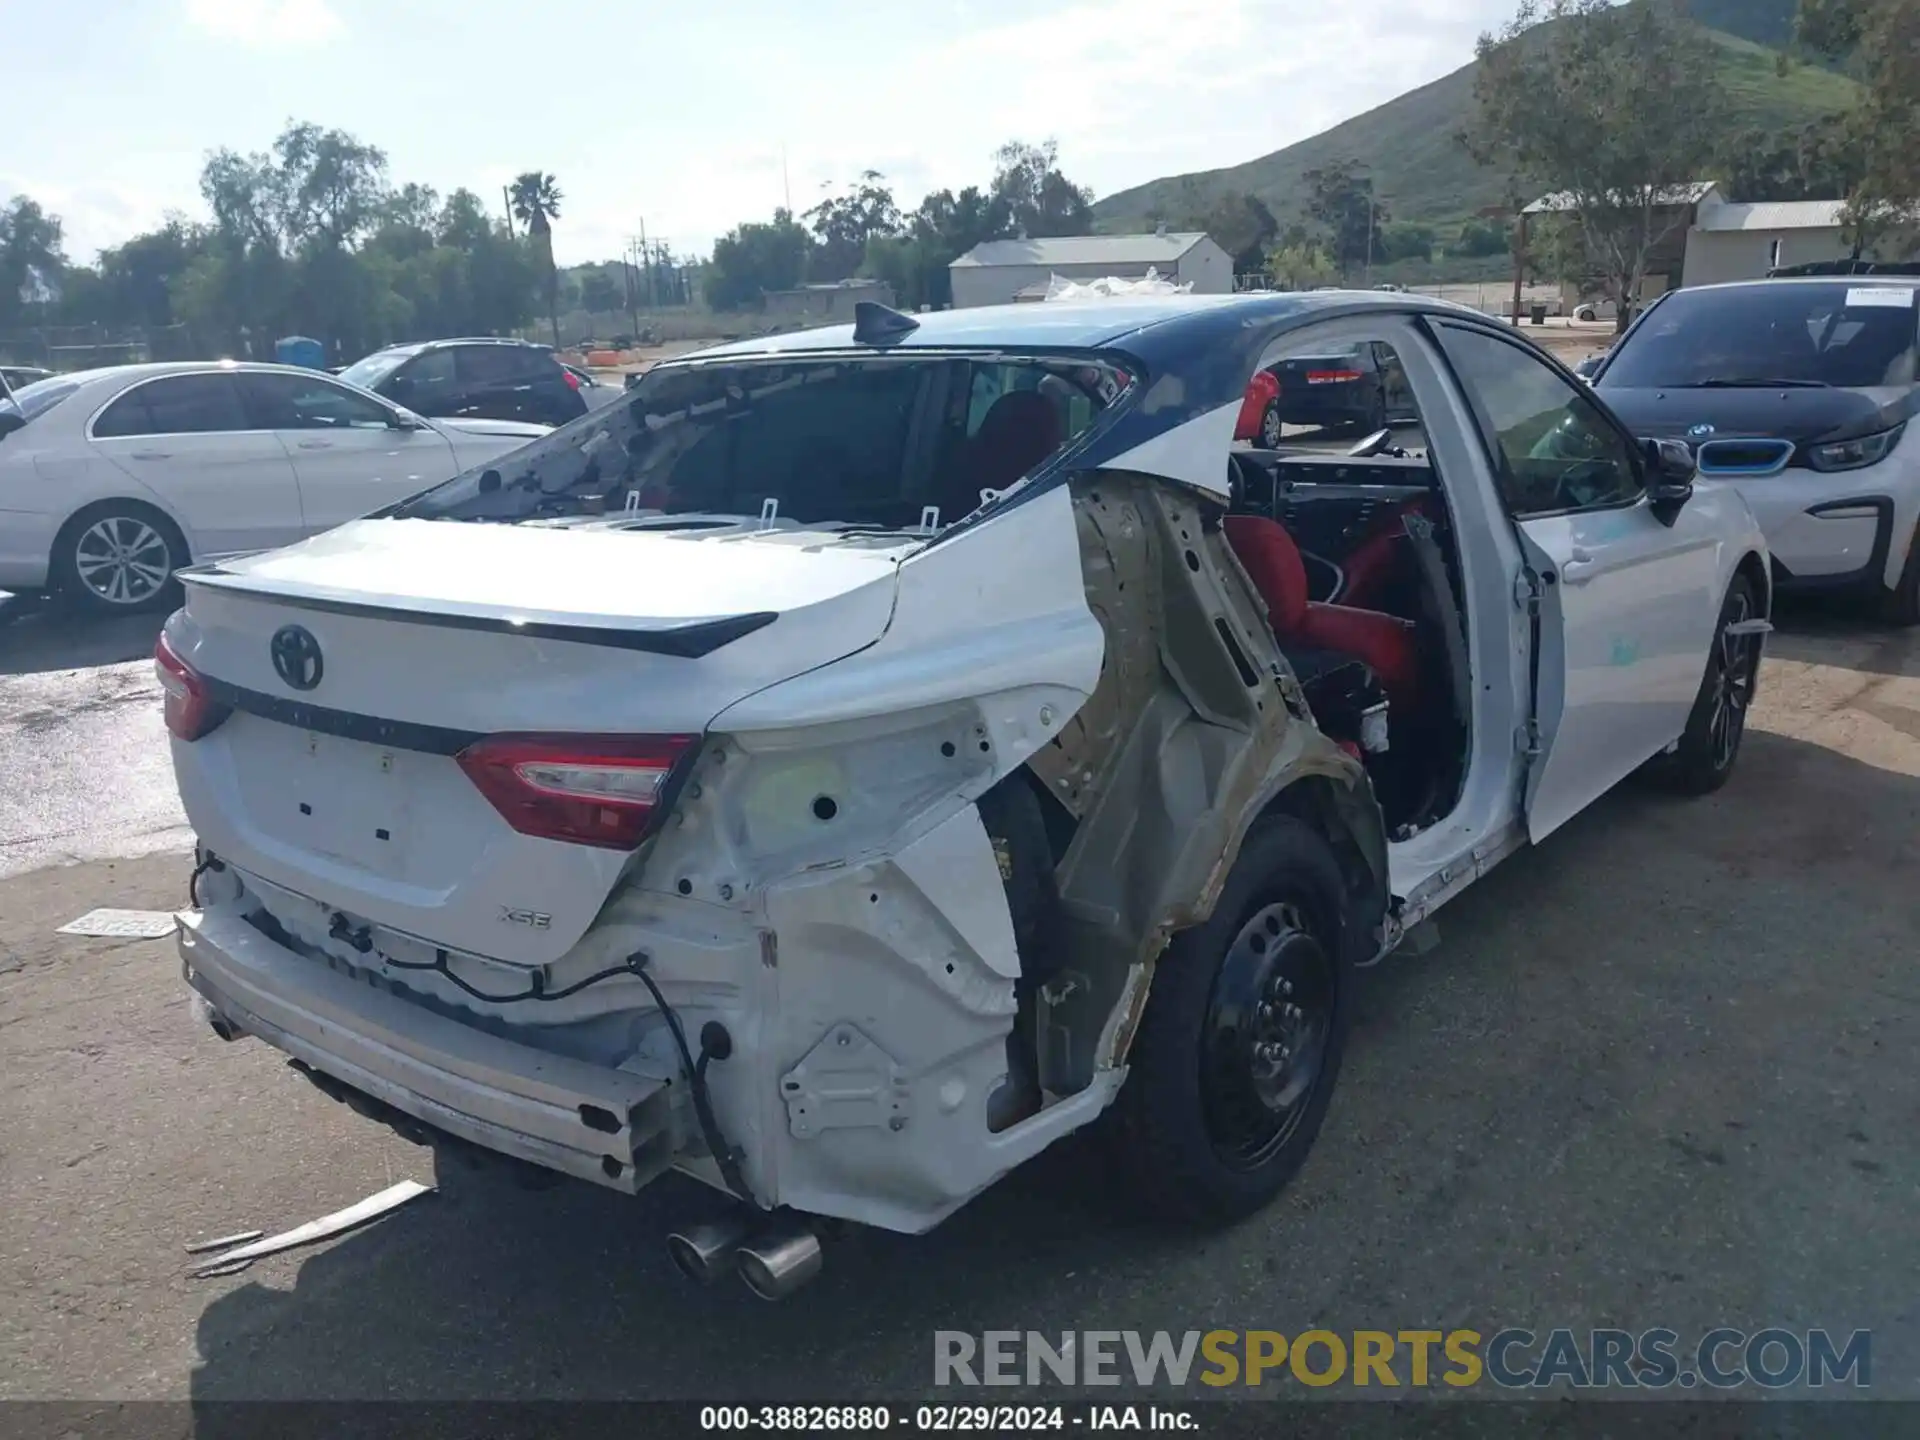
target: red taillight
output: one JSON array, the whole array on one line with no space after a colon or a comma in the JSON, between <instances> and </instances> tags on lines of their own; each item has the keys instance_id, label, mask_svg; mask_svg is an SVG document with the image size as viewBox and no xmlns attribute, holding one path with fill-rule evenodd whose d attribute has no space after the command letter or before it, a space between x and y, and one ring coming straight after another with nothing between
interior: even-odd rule
<instances>
[{"instance_id":1,"label":"red taillight","mask_svg":"<svg viewBox=\"0 0 1920 1440\"><path fill-rule=\"evenodd\" d=\"M1248 386L1234 434L1234 440L1253 440L1259 437L1261 420L1267 407L1281 393L1278 379L1268 371L1257 372Z\"/></svg>"},{"instance_id":2,"label":"red taillight","mask_svg":"<svg viewBox=\"0 0 1920 1440\"><path fill-rule=\"evenodd\" d=\"M521 833L542 838L623 850L633 849L645 838L659 811L666 787L676 768L697 743L698 736L617 736L504 734L481 739L458 754L457 763L512 828Z\"/></svg>"},{"instance_id":3,"label":"red taillight","mask_svg":"<svg viewBox=\"0 0 1920 1440\"><path fill-rule=\"evenodd\" d=\"M564 378L571 388L577 391L581 388L580 378L572 371L562 366Z\"/></svg>"},{"instance_id":4,"label":"red taillight","mask_svg":"<svg viewBox=\"0 0 1920 1440\"><path fill-rule=\"evenodd\" d=\"M1363 378L1358 370L1333 370L1309 371L1306 378L1309 385L1333 384L1357 382Z\"/></svg>"},{"instance_id":5,"label":"red taillight","mask_svg":"<svg viewBox=\"0 0 1920 1440\"><path fill-rule=\"evenodd\" d=\"M156 674L164 694L163 710L167 729L177 738L190 742L198 740L219 726L232 712L211 698L204 678L174 651L163 633L156 642L154 654Z\"/></svg>"}]
</instances>

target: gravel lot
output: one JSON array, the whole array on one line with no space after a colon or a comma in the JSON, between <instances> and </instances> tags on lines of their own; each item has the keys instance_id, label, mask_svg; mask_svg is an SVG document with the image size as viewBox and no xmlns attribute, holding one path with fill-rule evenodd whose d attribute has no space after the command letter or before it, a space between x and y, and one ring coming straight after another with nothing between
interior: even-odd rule
<instances>
[{"instance_id":1,"label":"gravel lot","mask_svg":"<svg viewBox=\"0 0 1920 1440\"><path fill-rule=\"evenodd\" d=\"M171 943L72 939L53 928L94 905L167 908L184 900L186 872L143 654L153 627L78 631L29 619L0 639L0 1355L0 1397L185 1398L910 1396L928 1391L935 1329L1477 1328L1618 1325L1873 1328L1875 1394L1920 1398L1920 1092L1915 845L1920 817L1920 640L1814 615L1775 637L1741 771L1722 795L1687 804L1630 784L1444 911L1439 949L1374 971L1326 1132L1301 1178L1273 1209L1225 1235L1156 1234L1121 1217L1083 1147L1061 1146L920 1241L865 1234L831 1251L823 1279L788 1305L766 1306L737 1286L694 1293L666 1264L662 1231L710 1202L695 1186L669 1180L636 1201L571 1183L539 1193L408 1145L326 1100L258 1043L224 1045L192 1024ZM412 1176L442 1190L363 1232L217 1280L186 1279L183 1244L240 1229L290 1227Z\"/></svg>"}]
</instances>

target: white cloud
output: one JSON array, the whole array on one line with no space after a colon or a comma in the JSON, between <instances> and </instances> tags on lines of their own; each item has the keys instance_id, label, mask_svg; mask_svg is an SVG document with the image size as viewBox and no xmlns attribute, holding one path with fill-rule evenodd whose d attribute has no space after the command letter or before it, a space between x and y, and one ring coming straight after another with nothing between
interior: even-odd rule
<instances>
[{"instance_id":1,"label":"white cloud","mask_svg":"<svg viewBox=\"0 0 1920 1440\"><path fill-rule=\"evenodd\" d=\"M186 0L185 9L189 23L218 38L260 48L288 48L320 43L334 37L343 27L338 15L325 0Z\"/></svg>"},{"instance_id":2,"label":"white cloud","mask_svg":"<svg viewBox=\"0 0 1920 1440\"><path fill-rule=\"evenodd\" d=\"M1270 0L1072 0L1062 7L1034 12L973 5L977 27L924 42L905 64L862 66L858 84L793 83L776 35L747 41L728 56L731 76L754 101L759 136L710 135L675 146L581 154L563 166L572 209L557 234L563 262L590 257L635 223L620 216L644 206L651 230L693 250L742 220L765 220L783 196L779 141L786 141L792 204L801 211L871 167L886 173L903 208L913 206L928 189L986 183L995 147L1008 140L1057 139L1065 173L1105 195L1170 174L1235 165L1285 147L1470 62L1475 34L1508 14L1514 0L1380 0L1368 7L1277 5Z\"/></svg>"}]
</instances>

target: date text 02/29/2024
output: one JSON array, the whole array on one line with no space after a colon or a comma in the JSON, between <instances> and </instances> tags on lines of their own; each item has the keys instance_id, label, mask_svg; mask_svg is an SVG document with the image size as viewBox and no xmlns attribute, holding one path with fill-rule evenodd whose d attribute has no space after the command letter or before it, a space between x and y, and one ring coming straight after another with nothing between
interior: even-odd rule
<instances>
[{"instance_id":1,"label":"date text 02/29/2024","mask_svg":"<svg viewBox=\"0 0 1920 1440\"><path fill-rule=\"evenodd\" d=\"M1007 1431L1135 1430L1192 1431L1200 1427L1189 1411L1151 1406L1119 1405L941 1405L896 1410L884 1405L705 1406L699 1414L702 1431L841 1433L878 1433L893 1430L922 1433L999 1433Z\"/></svg>"}]
</instances>

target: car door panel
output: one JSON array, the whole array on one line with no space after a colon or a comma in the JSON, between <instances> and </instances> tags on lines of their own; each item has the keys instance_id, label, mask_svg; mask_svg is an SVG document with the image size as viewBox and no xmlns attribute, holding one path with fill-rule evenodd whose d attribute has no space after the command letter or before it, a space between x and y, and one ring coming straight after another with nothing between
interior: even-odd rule
<instances>
[{"instance_id":1,"label":"car door panel","mask_svg":"<svg viewBox=\"0 0 1920 1440\"><path fill-rule=\"evenodd\" d=\"M461 406L457 412L462 417L525 421L539 421L533 397L534 379L519 362L513 346L476 344L460 347L454 352Z\"/></svg>"},{"instance_id":2,"label":"car door panel","mask_svg":"<svg viewBox=\"0 0 1920 1440\"><path fill-rule=\"evenodd\" d=\"M319 533L404 498L450 476L456 467L453 448L434 428L403 429L394 413L378 402L323 377L248 371L239 379L253 418L271 425L292 461L300 493L305 534Z\"/></svg>"},{"instance_id":3,"label":"car door panel","mask_svg":"<svg viewBox=\"0 0 1920 1440\"><path fill-rule=\"evenodd\" d=\"M210 559L285 545L301 537L303 521L298 485L289 453L271 431L251 428L230 375L197 373L154 378L123 392L95 418L88 439L93 451L148 491L181 524L195 559Z\"/></svg>"},{"instance_id":4,"label":"car door panel","mask_svg":"<svg viewBox=\"0 0 1920 1440\"><path fill-rule=\"evenodd\" d=\"M1682 513L1670 529L1642 502L1619 509L1523 520L1517 527L1542 591L1535 719L1540 750L1529 775L1527 799L1529 835L1537 841L1579 812L1680 735L1698 691L1714 623L1720 558L1717 538L1705 518Z\"/></svg>"},{"instance_id":5,"label":"car door panel","mask_svg":"<svg viewBox=\"0 0 1920 1440\"><path fill-rule=\"evenodd\" d=\"M1544 838L1681 735L1699 686L1717 614L1723 564L1715 519L1704 508L1659 514L1647 499L1640 447L1582 385L1525 347L1479 328L1442 324L1434 329L1476 412L1527 562L1537 610L1532 751L1525 801L1529 838Z\"/></svg>"}]
</instances>

